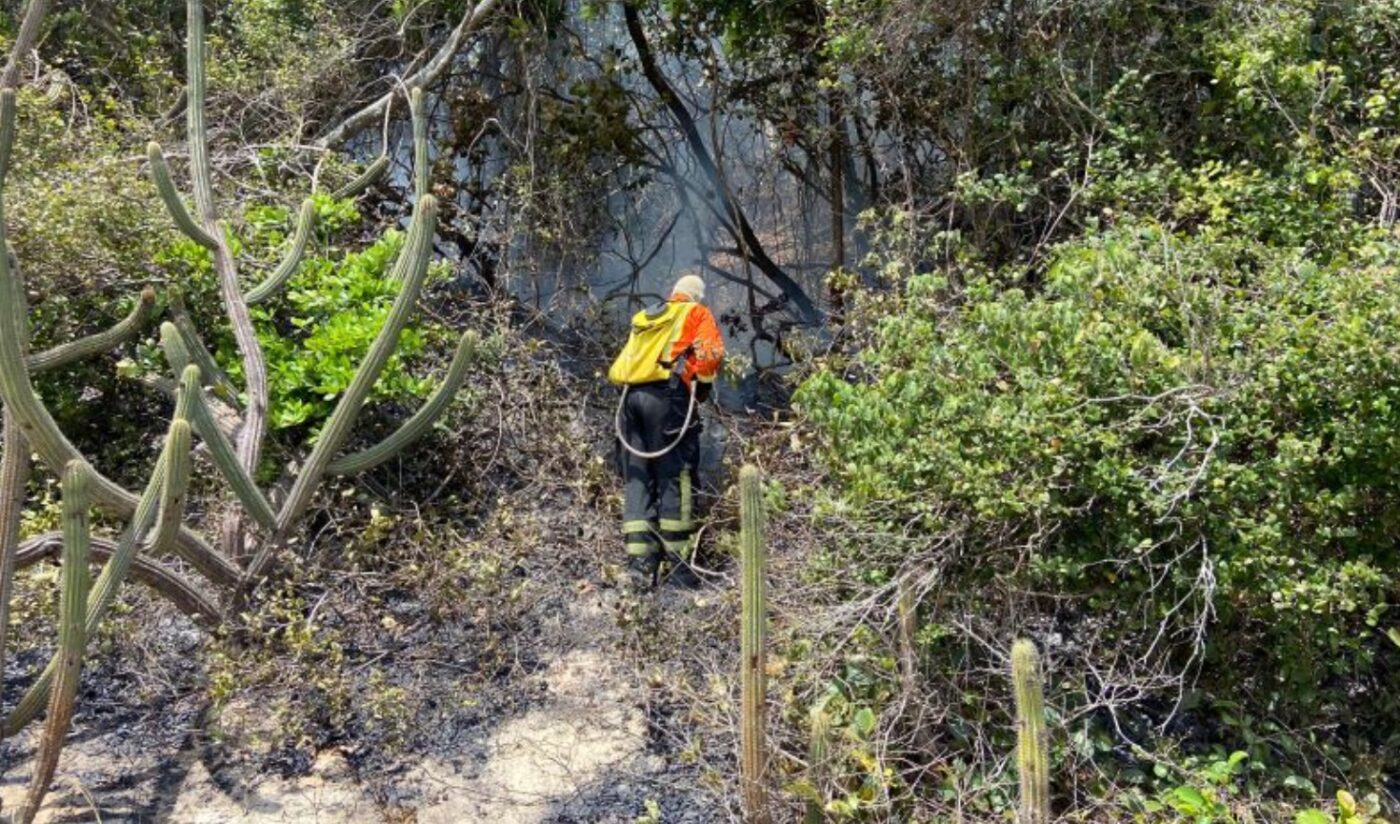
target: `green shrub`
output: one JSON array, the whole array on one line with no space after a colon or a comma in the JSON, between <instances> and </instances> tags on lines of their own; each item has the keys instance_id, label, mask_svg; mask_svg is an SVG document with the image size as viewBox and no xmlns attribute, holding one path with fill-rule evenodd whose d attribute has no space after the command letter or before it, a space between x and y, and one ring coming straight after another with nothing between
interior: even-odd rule
<instances>
[{"instance_id":1,"label":"green shrub","mask_svg":"<svg viewBox=\"0 0 1400 824\"><path fill-rule=\"evenodd\" d=\"M993 591L1024 599L1019 609L1074 616L1099 629L1098 643L1113 645L1159 670L1185 673L1241 732L1245 717L1267 717L1282 725L1340 723L1358 764L1365 752L1399 752L1400 704L1394 691L1395 651L1383 633L1400 619L1391 608L1400 595L1400 434L1400 244L1392 234L1356 232L1348 253L1329 261L1223 234L1184 235L1147 220L1086 236L1057 250L1037 289L1008 276L969 275L959 289L943 273L911 276L897 295L868 293L854 315L852 356L832 358L802 385L797 400L820 439L822 459L837 482L830 507L883 534L911 536L924 546L962 546L943 574L953 597L984 599ZM860 570L867 580L888 580L910 550L908 541L854 543L828 562ZM1255 739L1257 759L1280 747Z\"/></svg>"},{"instance_id":2,"label":"green shrub","mask_svg":"<svg viewBox=\"0 0 1400 824\"><path fill-rule=\"evenodd\" d=\"M268 366L271 426L275 429L315 428L327 417L378 332L399 288L387 275L405 240L404 232L390 229L360 251L343 251L332 243L337 235L361 223L361 216L353 201L316 196L319 247L308 253L283 292L270 302L250 307ZM410 402L431 392L433 375L413 376L405 363L425 351L431 339L441 336L441 326L425 321L403 331L397 350L376 385L370 400ZM171 279L188 283L190 304L197 311L217 311L217 285L208 252L186 238L175 239L160 261L167 268L187 275ZM244 210L246 244L235 244L235 254L251 254L271 262L291 235L296 213L282 206L258 205ZM218 360L238 382L239 358L225 319L213 314L200 328L218 330L219 337L209 342Z\"/></svg>"}]
</instances>

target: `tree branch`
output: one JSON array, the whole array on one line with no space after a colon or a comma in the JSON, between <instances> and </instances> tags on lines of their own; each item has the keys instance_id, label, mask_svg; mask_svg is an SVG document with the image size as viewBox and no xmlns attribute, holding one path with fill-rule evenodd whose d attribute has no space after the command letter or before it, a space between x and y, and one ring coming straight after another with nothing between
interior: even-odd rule
<instances>
[{"instance_id":1,"label":"tree branch","mask_svg":"<svg viewBox=\"0 0 1400 824\"><path fill-rule=\"evenodd\" d=\"M821 323L822 313L798 283L768 256L742 209L724 182L691 114L660 70L645 34L636 5L629 0L623 6L626 25L646 78L676 120L699 167L709 180L724 212L728 214L737 230L736 240L747 256L779 290L804 322L814 324Z\"/></svg>"}]
</instances>

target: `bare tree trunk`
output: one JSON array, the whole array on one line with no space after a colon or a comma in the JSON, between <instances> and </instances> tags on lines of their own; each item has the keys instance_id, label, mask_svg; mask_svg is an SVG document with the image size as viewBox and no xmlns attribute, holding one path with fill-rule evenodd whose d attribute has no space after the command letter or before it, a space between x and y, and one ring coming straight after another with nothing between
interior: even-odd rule
<instances>
[{"instance_id":1,"label":"bare tree trunk","mask_svg":"<svg viewBox=\"0 0 1400 824\"><path fill-rule=\"evenodd\" d=\"M741 251L779 290L791 304L802 321L814 325L822 322L823 314L798 283L768 256L741 207L726 186L691 114L660 70L645 34L636 5L629 0L623 6L626 25L646 78L676 120L697 163L709 181L724 213L729 215L736 235L735 240Z\"/></svg>"}]
</instances>

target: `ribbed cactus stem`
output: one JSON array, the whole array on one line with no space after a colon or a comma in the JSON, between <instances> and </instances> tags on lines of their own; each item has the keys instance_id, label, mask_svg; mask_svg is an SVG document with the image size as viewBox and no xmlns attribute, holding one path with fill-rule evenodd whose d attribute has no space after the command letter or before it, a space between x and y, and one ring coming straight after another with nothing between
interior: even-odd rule
<instances>
[{"instance_id":1,"label":"ribbed cactus stem","mask_svg":"<svg viewBox=\"0 0 1400 824\"><path fill-rule=\"evenodd\" d=\"M149 552L160 553L173 549L187 562L213 581L231 585L241 579L241 571L223 555L213 552L204 552L176 540L179 534L185 490L189 476L191 431L190 421L202 404L201 372L196 365L188 365L183 368L177 390L175 411L160 459L162 480L160 508L156 532L147 543Z\"/></svg>"},{"instance_id":2,"label":"ribbed cactus stem","mask_svg":"<svg viewBox=\"0 0 1400 824\"><path fill-rule=\"evenodd\" d=\"M415 206L414 219L410 224L406 240L388 276L389 281L402 284L422 257L425 268L431 258L433 238L436 226L437 200L433 195L424 195ZM431 212L431 225L422 223L417 219L420 214L426 215Z\"/></svg>"},{"instance_id":3,"label":"ribbed cactus stem","mask_svg":"<svg viewBox=\"0 0 1400 824\"><path fill-rule=\"evenodd\" d=\"M809 711L808 772L813 791L821 795L829 753L829 740L832 721L824 706L819 703ZM825 817L824 804L818 799L814 798L807 801L805 815L805 824L823 824Z\"/></svg>"},{"instance_id":4,"label":"ribbed cactus stem","mask_svg":"<svg viewBox=\"0 0 1400 824\"><path fill-rule=\"evenodd\" d=\"M182 375L186 367L192 365L192 358L183 338L175 325L168 321L162 323L160 327L160 340L166 359L174 374L178 376Z\"/></svg>"},{"instance_id":5,"label":"ribbed cactus stem","mask_svg":"<svg viewBox=\"0 0 1400 824\"><path fill-rule=\"evenodd\" d=\"M147 154L151 171L151 176L163 203L177 228L194 242L207 249L217 248L218 242L214 236L204 229L188 209L175 183L161 146L154 141L147 145Z\"/></svg>"},{"instance_id":6,"label":"ribbed cactus stem","mask_svg":"<svg viewBox=\"0 0 1400 824\"><path fill-rule=\"evenodd\" d=\"M8 649L10 609L27 482L32 468L29 448L9 410L4 409L3 414L3 453L0 457L0 686L3 686ZM0 741L5 736L0 728Z\"/></svg>"},{"instance_id":7,"label":"ribbed cactus stem","mask_svg":"<svg viewBox=\"0 0 1400 824\"><path fill-rule=\"evenodd\" d=\"M765 779L766 763L765 718L766 714L765 651L766 622L764 522L761 475L756 466L744 465L739 474L741 522L741 720L741 766L745 819L751 822L767 822L769 818Z\"/></svg>"},{"instance_id":8,"label":"ribbed cactus stem","mask_svg":"<svg viewBox=\"0 0 1400 824\"><path fill-rule=\"evenodd\" d=\"M428 135L428 125L424 110L424 97L422 89L414 87L410 93L410 109L414 140L414 174L416 199L420 199L429 192L431 166L429 160Z\"/></svg>"},{"instance_id":9,"label":"ribbed cactus stem","mask_svg":"<svg viewBox=\"0 0 1400 824\"><path fill-rule=\"evenodd\" d=\"M375 445L332 462L326 471L333 475L349 475L366 471L392 458L425 434L450 404L464 380L473 359L479 339L474 331L467 331L462 337L447 371L438 387L413 416L390 435Z\"/></svg>"},{"instance_id":10,"label":"ribbed cactus stem","mask_svg":"<svg viewBox=\"0 0 1400 824\"><path fill-rule=\"evenodd\" d=\"M165 452L162 457L166 464L155 531L148 543L148 552L153 556L158 556L172 549L183 515L190 470L191 428L188 422L181 420L172 423Z\"/></svg>"},{"instance_id":11,"label":"ribbed cactus stem","mask_svg":"<svg viewBox=\"0 0 1400 824\"><path fill-rule=\"evenodd\" d=\"M205 227L212 226L217 219L212 182L212 170L209 157L205 119L206 73L206 48L203 0L187 0L186 77L187 104L186 109L188 138L190 155L190 173L193 184L196 206Z\"/></svg>"},{"instance_id":12,"label":"ribbed cactus stem","mask_svg":"<svg viewBox=\"0 0 1400 824\"><path fill-rule=\"evenodd\" d=\"M0 458L0 687L3 683L8 649L8 633L13 584L27 483L32 469L30 446L12 409L6 403L0 416L3 421L3 454ZM13 86L18 74L18 62L23 56L15 52L5 70L5 88L0 91L0 265L4 270L4 277L0 279L0 290L7 290L9 298L0 302L0 312L6 312L8 317L0 321L0 335L13 336L14 350L22 359L28 352L27 308L19 273L9 270L9 253L4 230L4 185L12 153L16 115L16 96ZM30 18L35 16L35 5L42 7L44 3L32 3L22 28L32 28L28 41L31 48L38 26L30 27ZM16 45L17 51L26 40L22 30ZM0 728L0 741L6 736Z\"/></svg>"},{"instance_id":13,"label":"ribbed cactus stem","mask_svg":"<svg viewBox=\"0 0 1400 824\"><path fill-rule=\"evenodd\" d=\"M278 266L264 281L246 294L246 300L250 305L264 301L278 294L298 269L308 246L315 224L317 215L314 201L308 197L301 205L291 247Z\"/></svg>"},{"instance_id":14,"label":"ribbed cactus stem","mask_svg":"<svg viewBox=\"0 0 1400 824\"><path fill-rule=\"evenodd\" d=\"M337 199L348 198L357 196L379 179L390 166L390 159L387 154L379 156L365 168L361 174L342 187L334 191L332 196Z\"/></svg>"},{"instance_id":15,"label":"ribbed cactus stem","mask_svg":"<svg viewBox=\"0 0 1400 824\"><path fill-rule=\"evenodd\" d=\"M63 553L60 604L59 647L56 657L57 664L50 701L26 804L20 816L21 822L31 822L37 813L53 777L72 719L86 643L86 612L90 579L89 565L90 535L88 520L87 471L83 462L73 461L65 469L62 480L62 513Z\"/></svg>"},{"instance_id":16,"label":"ribbed cactus stem","mask_svg":"<svg viewBox=\"0 0 1400 824\"><path fill-rule=\"evenodd\" d=\"M4 187L10 166L15 133L17 97L14 88L6 88L0 91L0 188Z\"/></svg>"},{"instance_id":17,"label":"ribbed cactus stem","mask_svg":"<svg viewBox=\"0 0 1400 824\"><path fill-rule=\"evenodd\" d=\"M237 389L205 345L184 304L183 296L177 288L170 293L168 311L172 322L178 331L190 355L189 361L200 367L203 382L212 391L214 395L229 404L237 404L238 398Z\"/></svg>"},{"instance_id":18,"label":"ribbed cactus stem","mask_svg":"<svg viewBox=\"0 0 1400 824\"><path fill-rule=\"evenodd\" d=\"M213 250L213 266L218 278L221 298L242 360L242 372L247 400L236 447L240 463L251 473L258 466L267 426L268 389L265 359L243 295L236 264L222 234L214 197L208 142L205 124L206 50L203 0L187 0L186 75L187 104L186 108L191 177L193 182L194 198L201 225L218 242ZM224 549L235 557L241 546L241 530L238 526L239 515L235 514L233 522L224 532Z\"/></svg>"},{"instance_id":19,"label":"ribbed cactus stem","mask_svg":"<svg viewBox=\"0 0 1400 824\"><path fill-rule=\"evenodd\" d=\"M427 195L417 204L406 244L395 265L395 279L403 284L372 346L320 432L317 442L292 487L278 517L278 533L284 535L301 516L335 455L350 433L372 388L397 347L400 334L415 309L419 292L425 279L432 250L432 240L436 224L437 201L432 195ZM267 542L249 569L250 579L259 576L273 542Z\"/></svg>"},{"instance_id":20,"label":"ribbed cactus stem","mask_svg":"<svg viewBox=\"0 0 1400 824\"><path fill-rule=\"evenodd\" d=\"M229 483L231 489L256 523L265 530L275 530L276 513L251 476L238 460L233 444L218 425L210 410L208 400L201 391L192 396L190 420L207 447L216 467ZM190 365L191 358L183 337L173 325L167 322L161 326L161 342L167 361L175 373L180 374Z\"/></svg>"},{"instance_id":21,"label":"ribbed cactus stem","mask_svg":"<svg viewBox=\"0 0 1400 824\"><path fill-rule=\"evenodd\" d=\"M70 342L58 345L42 352L31 354L27 361L31 372L40 372L57 368L107 352L131 339L144 327L149 317L155 298L155 291L148 287L142 291L136 304L124 319L107 329Z\"/></svg>"},{"instance_id":22,"label":"ribbed cactus stem","mask_svg":"<svg viewBox=\"0 0 1400 824\"><path fill-rule=\"evenodd\" d=\"M1016 715L1017 741L1017 763L1020 787L1020 824L1050 824L1048 748L1042 678L1039 656L1034 644L1024 638L1014 642L1011 651L1011 663Z\"/></svg>"}]
</instances>

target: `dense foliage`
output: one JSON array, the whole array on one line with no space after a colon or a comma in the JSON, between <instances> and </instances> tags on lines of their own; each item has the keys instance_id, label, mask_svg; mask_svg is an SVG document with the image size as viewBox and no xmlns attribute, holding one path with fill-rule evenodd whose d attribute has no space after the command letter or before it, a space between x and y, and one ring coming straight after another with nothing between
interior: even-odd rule
<instances>
[{"instance_id":1,"label":"dense foliage","mask_svg":"<svg viewBox=\"0 0 1400 824\"><path fill-rule=\"evenodd\" d=\"M580 389L622 327L606 323L689 269L707 271L740 386L723 388L726 456L763 463L775 522L771 659L775 804L835 820L1006 820L1014 804L1004 652L1015 635L1033 638L1047 660L1055 809L1088 820L1365 820L1400 795L1400 248L1400 7L1396 0L1066 0L654 0L502 3L427 87L430 168L424 191L412 180L408 118L401 100L332 147L317 139L432 59L475 4L464 0L235 0L208 4L214 178L229 240L250 289L292 244L298 201L312 191L317 221L310 248L284 292L251 312L269 366L271 439L259 469L269 481L318 433L399 291L385 276L406 242L400 227L425 190L441 202L425 321L408 331L373 390L369 429L386 435L426 396L452 349L447 328L480 327L484 341L464 393L512 426L486 430L458 403L421 461L333 489L302 557L248 612L246 648L220 647L209 658L215 706L235 706L285 680L310 682L306 695L275 698L280 738L306 750L371 727L399 743L413 736L404 694L337 629L313 621L328 578L352 590L367 576L408 600L420 568L432 571L431 609L467 626L476 607L452 589L515 603L515 555L564 542L613 489L591 441L608 438L608 406ZM181 3L59 2L20 92L21 134L5 197L11 240L28 282L38 346L102 329L124 315L142 285L158 286L161 317L184 305L236 386L243 376L207 250L173 232L145 172L145 141L165 140L180 170L184 46ZM136 479L168 400L152 387L166 369L152 330L134 347L39 378L40 393L82 450L122 480ZM731 729L724 685L696 685L732 663L719 652L673 684L697 728L682 757L700 761ZM647 651L667 667L697 651L691 615L652 620L628 602L618 620L648 625ZM382 150L393 162L384 180L354 200L326 196ZM719 490L702 560L726 571L728 491ZM547 529L499 501L554 489ZM728 638L732 604L704 595L705 638ZM35 488L28 534L55 526L55 492ZM735 788L727 751L705 775L721 791ZM390 511L384 500L421 494L426 510ZM16 36L14 3L0 4L0 38ZM592 565L600 541L589 531L574 549ZM44 609L26 589L19 615ZM93 415L94 400L130 415Z\"/></svg>"},{"instance_id":2,"label":"dense foliage","mask_svg":"<svg viewBox=\"0 0 1400 824\"><path fill-rule=\"evenodd\" d=\"M1238 748L1254 781L1306 800L1321 779L1383 790L1397 768L1397 638L1397 383L1400 239L1394 231L1396 124L1394 60L1400 11L1385 4L1221 4L1209 14L1162 14L1150 22L1110 16L1091 25L1146 25L1165 35L1152 57L1176 63L1168 75L1147 59L1109 69L1103 94L1081 98L1094 140L1043 139L1022 147L1017 167L990 175L980 163L952 185L953 228L907 207L868 215L875 249L867 263L874 279L855 302L842 344L805 383L798 397L831 478L820 516L886 540L848 540L814 561L813 572L842 567L870 585L929 579L920 661L952 685L964 677L963 636L1031 632L1047 639L1062 676L1064 712L1085 719L1081 735L1121 754L1151 740L1229 764L1213 798L1241 766L1223 755ZM999 212L1040 226L1008 247L986 246L984 230ZM1215 820L1229 816L1229 804L1195 805L1167 793L1176 812ZM837 692L880 708L899 696L846 689ZM1142 758L1119 761L1113 781L1131 780ZM1302 765L1321 756L1329 769L1309 771Z\"/></svg>"}]
</instances>

